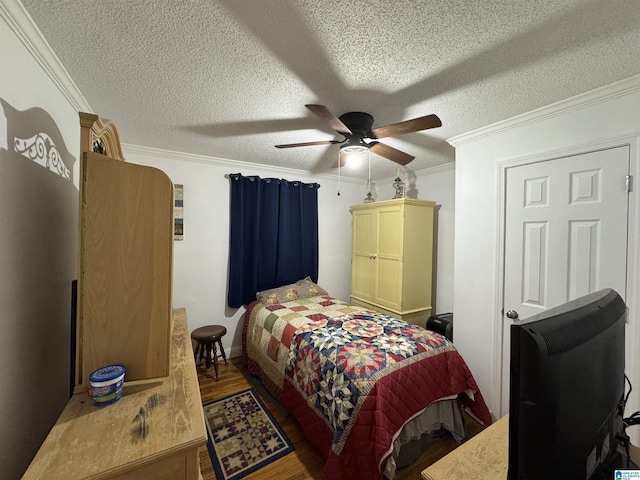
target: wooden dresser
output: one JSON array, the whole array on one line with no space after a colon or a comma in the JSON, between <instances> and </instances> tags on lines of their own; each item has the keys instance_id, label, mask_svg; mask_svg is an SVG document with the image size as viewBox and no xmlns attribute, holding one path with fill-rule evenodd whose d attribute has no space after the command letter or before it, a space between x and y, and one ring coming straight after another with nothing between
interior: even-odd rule
<instances>
[{"instance_id":1,"label":"wooden dresser","mask_svg":"<svg viewBox=\"0 0 640 480\"><path fill-rule=\"evenodd\" d=\"M403 198L351 206L353 232L352 241L352 266L351 303L383 313L424 327L432 309L432 276L434 210L435 202L415 199Z\"/></svg>"},{"instance_id":2,"label":"wooden dresser","mask_svg":"<svg viewBox=\"0 0 640 480\"><path fill-rule=\"evenodd\" d=\"M205 445L207 437L204 417L185 308L174 309L173 328L170 345L170 375L164 378L134 382L125 382L123 397L113 405L95 408L87 392L77 393L72 397L30 465L23 478L36 480L98 479L196 480L200 478L199 449Z\"/></svg>"}]
</instances>

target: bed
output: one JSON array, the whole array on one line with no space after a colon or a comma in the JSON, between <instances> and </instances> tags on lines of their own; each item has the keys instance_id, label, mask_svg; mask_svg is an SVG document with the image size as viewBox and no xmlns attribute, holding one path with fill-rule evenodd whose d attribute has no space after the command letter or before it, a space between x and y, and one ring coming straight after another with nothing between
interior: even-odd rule
<instances>
[{"instance_id":1,"label":"bed","mask_svg":"<svg viewBox=\"0 0 640 480\"><path fill-rule=\"evenodd\" d=\"M267 295L249 305L244 317L243 334L243 358L250 373L259 377L266 388L298 421L307 438L325 457L324 478L328 480L343 478L381 479L394 477L396 468L415 459L430 436L444 428L460 441L464 435L462 408L466 408L483 423L491 424L490 414L469 369L453 345L445 337L412 324L338 300L311 283L310 296L300 295L300 283L294 295Z\"/></svg>"}]
</instances>

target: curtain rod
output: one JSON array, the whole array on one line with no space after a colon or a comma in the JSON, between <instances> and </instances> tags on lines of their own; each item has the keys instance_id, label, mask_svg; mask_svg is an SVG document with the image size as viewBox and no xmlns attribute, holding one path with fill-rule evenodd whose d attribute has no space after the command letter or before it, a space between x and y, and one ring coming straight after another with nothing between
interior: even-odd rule
<instances>
[{"instance_id":1,"label":"curtain rod","mask_svg":"<svg viewBox=\"0 0 640 480\"><path fill-rule=\"evenodd\" d=\"M282 181L294 184L299 183L303 185L313 186L316 185L318 189L322 186L316 182L306 182L299 180L290 180L271 177L263 178L258 175L244 175L240 173L228 173L223 175L227 179L236 179L236 181L239 177L252 178L256 178L262 180L269 181L273 180Z\"/></svg>"}]
</instances>

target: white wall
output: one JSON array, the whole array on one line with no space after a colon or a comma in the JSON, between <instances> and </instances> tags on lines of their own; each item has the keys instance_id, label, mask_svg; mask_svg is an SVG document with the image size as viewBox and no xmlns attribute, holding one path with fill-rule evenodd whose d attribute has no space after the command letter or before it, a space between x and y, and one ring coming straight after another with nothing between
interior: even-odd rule
<instances>
[{"instance_id":1,"label":"white wall","mask_svg":"<svg viewBox=\"0 0 640 480\"><path fill-rule=\"evenodd\" d=\"M450 140L456 151L456 194L454 290L454 304L456 344L469 365L492 412L499 412L500 391L499 387L502 329L502 283L500 249L500 167L501 163L527 159L556 158L564 153L624 143L631 145L632 172L638 169L639 161L636 145L640 129L640 76L613 85ZM638 229L638 194L631 193L631 254L629 258L629 281L626 300L630 310L630 319L627 334L627 370L636 389L640 386L637 370L638 321L638 245L640 237ZM632 395L631 402L632 411L638 410L636 401Z\"/></svg>"}]
</instances>

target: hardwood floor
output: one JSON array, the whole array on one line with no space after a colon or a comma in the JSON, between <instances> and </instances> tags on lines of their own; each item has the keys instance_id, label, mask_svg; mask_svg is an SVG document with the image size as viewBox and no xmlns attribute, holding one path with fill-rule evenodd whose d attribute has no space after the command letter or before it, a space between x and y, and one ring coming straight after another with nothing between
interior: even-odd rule
<instances>
[{"instance_id":1,"label":"hardwood floor","mask_svg":"<svg viewBox=\"0 0 640 480\"><path fill-rule=\"evenodd\" d=\"M272 480L285 480L322 479L323 458L305 439L300 428L292 417L285 417L280 407L269 398L260 396L295 447L295 451L252 474L244 478L250 479ZM207 370L202 366L198 367L198 377L203 404L205 404L252 387L247 378L248 374L242 364L240 358L233 358L227 366L221 362L219 366L219 381L216 382L213 367ZM411 465L398 470L396 480L417 480L421 478L420 472L458 446L451 436L446 436L433 442L424 454ZM200 454L203 480L217 480L206 448ZM468 417L466 419L467 434L469 438L481 430L479 425Z\"/></svg>"}]
</instances>

